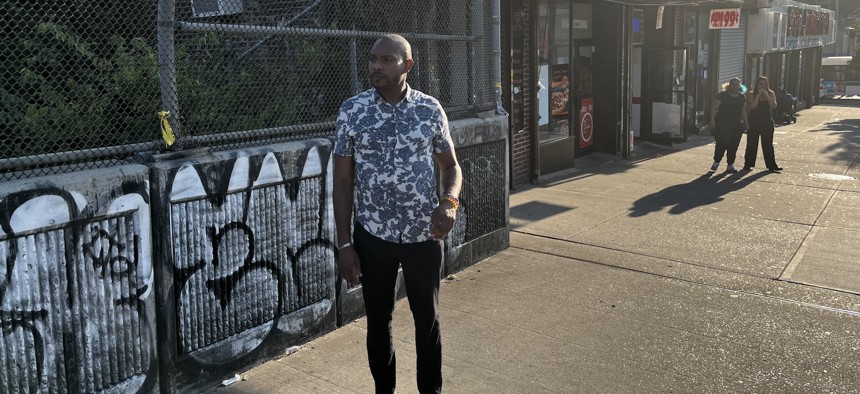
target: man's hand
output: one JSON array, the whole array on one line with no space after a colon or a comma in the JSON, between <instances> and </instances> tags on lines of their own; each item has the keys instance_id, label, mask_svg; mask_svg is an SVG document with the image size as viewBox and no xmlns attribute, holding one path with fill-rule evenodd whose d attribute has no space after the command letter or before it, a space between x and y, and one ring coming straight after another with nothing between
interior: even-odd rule
<instances>
[{"instance_id":1,"label":"man's hand","mask_svg":"<svg viewBox=\"0 0 860 394\"><path fill-rule=\"evenodd\" d=\"M438 206L434 210L431 216L431 227L430 229L432 238L439 240L443 239L451 230L456 219L456 210L451 202L447 200L442 200Z\"/></svg>"},{"instance_id":2,"label":"man's hand","mask_svg":"<svg viewBox=\"0 0 860 394\"><path fill-rule=\"evenodd\" d=\"M360 282L361 272L361 265L356 251L353 246L349 246L339 251L338 258L338 266L341 277L351 285L356 285Z\"/></svg>"}]
</instances>

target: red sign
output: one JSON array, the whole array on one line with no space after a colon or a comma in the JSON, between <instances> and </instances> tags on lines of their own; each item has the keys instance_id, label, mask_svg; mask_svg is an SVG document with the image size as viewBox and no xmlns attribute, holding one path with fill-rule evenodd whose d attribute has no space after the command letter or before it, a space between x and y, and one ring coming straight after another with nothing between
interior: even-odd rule
<instances>
[{"instance_id":1,"label":"red sign","mask_svg":"<svg viewBox=\"0 0 860 394\"><path fill-rule=\"evenodd\" d=\"M741 9L715 9L710 11L710 16L709 29L716 29L739 28L741 12Z\"/></svg>"},{"instance_id":2,"label":"red sign","mask_svg":"<svg viewBox=\"0 0 860 394\"><path fill-rule=\"evenodd\" d=\"M594 125L593 114L593 98L583 98L581 101L581 108L579 116L580 127L579 132L579 146L584 149L590 147L593 143L594 130L593 129Z\"/></svg>"}]
</instances>

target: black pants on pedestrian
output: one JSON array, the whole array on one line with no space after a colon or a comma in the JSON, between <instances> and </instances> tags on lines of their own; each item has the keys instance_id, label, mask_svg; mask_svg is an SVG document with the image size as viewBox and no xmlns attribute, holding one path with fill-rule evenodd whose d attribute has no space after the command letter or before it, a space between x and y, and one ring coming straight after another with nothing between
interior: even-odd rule
<instances>
[{"instance_id":1,"label":"black pants on pedestrian","mask_svg":"<svg viewBox=\"0 0 860 394\"><path fill-rule=\"evenodd\" d=\"M375 382L376 393L394 393L396 381L396 362L391 330L392 317L395 304L398 267L402 266L410 309L414 318L417 365L417 385L420 393L441 393L442 380L441 365L441 340L438 309L438 296L442 271L443 251L443 241L436 240L407 244L390 243L372 235L356 222L354 234L355 249L360 260L362 289L367 317L367 348L370 370Z\"/></svg>"},{"instance_id":2,"label":"black pants on pedestrian","mask_svg":"<svg viewBox=\"0 0 860 394\"><path fill-rule=\"evenodd\" d=\"M742 128L740 124L722 124L718 123L713 131L713 135L716 143L713 160L719 163L725 154L728 165L733 165L735 161L737 152L743 132Z\"/></svg>"},{"instance_id":3,"label":"black pants on pedestrian","mask_svg":"<svg viewBox=\"0 0 860 394\"><path fill-rule=\"evenodd\" d=\"M778 166L775 160L775 154L773 145L774 133L773 124L769 127L755 127L750 129L747 133L747 142L744 159L745 159L745 167L755 167L756 162L759 138L761 139L761 145L763 158L767 169L776 169Z\"/></svg>"}]
</instances>

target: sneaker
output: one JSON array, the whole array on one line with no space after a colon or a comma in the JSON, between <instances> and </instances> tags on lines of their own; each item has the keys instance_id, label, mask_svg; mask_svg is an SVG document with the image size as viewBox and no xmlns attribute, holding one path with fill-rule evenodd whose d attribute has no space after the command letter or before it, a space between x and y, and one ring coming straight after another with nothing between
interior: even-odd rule
<instances>
[{"instance_id":1,"label":"sneaker","mask_svg":"<svg viewBox=\"0 0 860 394\"><path fill-rule=\"evenodd\" d=\"M711 171L715 171L717 170L719 166L719 162L713 162L713 163L710 168Z\"/></svg>"},{"instance_id":2,"label":"sneaker","mask_svg":"<svg viewBox=\"0 0 860 394\"><path fill-rule=\"evenodd\" d=\"M729 164L726 170L727 173L736 173L737 171L734 166L733 164Z\"/></svg>"}]
</instances>

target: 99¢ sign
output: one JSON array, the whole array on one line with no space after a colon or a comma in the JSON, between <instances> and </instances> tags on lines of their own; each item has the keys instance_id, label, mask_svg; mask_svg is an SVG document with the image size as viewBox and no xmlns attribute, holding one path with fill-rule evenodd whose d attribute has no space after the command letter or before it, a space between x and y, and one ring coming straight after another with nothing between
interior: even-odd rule
<instances>
[{"instance_id":1,"label":"99\u00a2 sign","mask_svg":"<svg viewBox=\"0 0 860 394\"><path fill-rule=\"evenodd\" d=\"M709 29L717 29L738 28L740 23L740 15L741 9L715 9L710 11L710 16Z\"/></svg>"}]
</instances>

